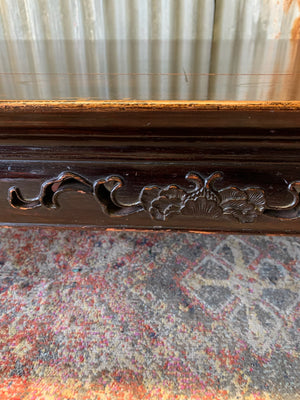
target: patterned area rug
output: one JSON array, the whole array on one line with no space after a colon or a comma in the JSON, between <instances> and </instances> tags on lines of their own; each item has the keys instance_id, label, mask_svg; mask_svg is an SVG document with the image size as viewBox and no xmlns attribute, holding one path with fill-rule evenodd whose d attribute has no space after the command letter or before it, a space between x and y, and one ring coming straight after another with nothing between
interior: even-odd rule
<instances>
[{"instance_id":1,"label":"patterned area rug","mask_svg":"<svg viewBox=\"0 0 300 400\"><path fill-rule=\"evenodd\" d=\"M9 229L1 228L0 233L0 291L1 295L0 338L1 354L0 399L52 400L140 399L261 400L286 399L300 399L300 311L299 307L300 281L300 238L280 237L204 235L187 233L147 233L90 231L15 228Z\"/></svg>"}]
</instances>

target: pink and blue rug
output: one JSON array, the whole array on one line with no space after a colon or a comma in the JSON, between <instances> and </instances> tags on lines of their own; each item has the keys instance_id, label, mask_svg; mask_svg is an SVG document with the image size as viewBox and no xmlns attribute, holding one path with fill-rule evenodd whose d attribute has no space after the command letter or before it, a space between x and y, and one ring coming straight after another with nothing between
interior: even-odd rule
<instances>
[{"instance_id":1,"label":"pink and blue rug","mask_svg":"<svg viewBox=\"0 0 300 400\"><path fill-rule=\"evenodd\" d=\"M294 400L300 398L300 238L284 237L203 235L188 233L118 232L13 228L0 230L0 300L0 400L22 400L103 400L135 399L190 400Z\"/></svg>"}]
</instances>

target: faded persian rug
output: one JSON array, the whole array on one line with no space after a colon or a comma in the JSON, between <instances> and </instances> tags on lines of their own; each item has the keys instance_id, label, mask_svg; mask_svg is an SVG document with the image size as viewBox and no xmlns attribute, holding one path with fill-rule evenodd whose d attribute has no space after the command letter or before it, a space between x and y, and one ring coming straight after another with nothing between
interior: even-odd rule
<instances>
[{"instance_id":1,"label":"faded persian rug","mask_svg":"<svg viewBox=\"0 0 300 400\"><path fill-rule=\"evenodd\" d=\"M186 400L292 400L300 399L300 237L282 237L206 235L186 233L120 232L11 228L1 228L0 233L0 350L0 399L53 400L139 399Z\"/></svg>"}]
</instances>

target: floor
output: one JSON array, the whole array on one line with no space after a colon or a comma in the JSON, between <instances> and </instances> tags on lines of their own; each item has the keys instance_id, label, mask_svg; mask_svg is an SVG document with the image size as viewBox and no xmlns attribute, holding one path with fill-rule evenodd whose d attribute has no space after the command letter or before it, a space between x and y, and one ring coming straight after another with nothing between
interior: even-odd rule
<instances>
[{"instance_id":1,"label":"floor","mask_svg":"<svg viewBox=\"0 0 300 400\"><path fill-rule=\"evenodd\" d=\"M284 237L205 235L187 233L119 232L14 228L0 228L0 398L19 400L132 399L267 400L300 400L300 237Z\"/></svg>"}]
</instances>

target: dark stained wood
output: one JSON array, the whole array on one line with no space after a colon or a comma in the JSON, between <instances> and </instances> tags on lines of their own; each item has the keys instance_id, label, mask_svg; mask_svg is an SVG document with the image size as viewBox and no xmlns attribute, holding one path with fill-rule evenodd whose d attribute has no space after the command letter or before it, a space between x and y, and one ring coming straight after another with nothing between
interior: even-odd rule
<instances>
[{"instance_id":1,"label":"dark stained wood","mask_svg":"<svg viewBox=\"0 0 300 400\"><path fill-rule=\"evenodd\" d=\"M145 102L131 101L127 102L121 101L112 102L108 101L101 102L83 101L39 101L35 102L23 101L12 101L10 102L0 102L0 127L43 128L99 128L107 130L111 129L129 132L129 128L134 130L139 129L150 131L156 128L225 128L260 128L269 129L300 128L300 118L299 113L300 101L290 102L207 102L153 101Z\"/></svg>"},{"instance_id":2,"label":"dark stained wood","mask_svg":"<svg viewBox=\"0 0 300 400\"><path fill-rule=\"evenodd\" d=\"M197 231L277 233L300 233L299 191L300 187L300 102L207 102L60 102L0 102L0 223L5 225L18 224L46 224L58 226L93 226L105 228L148 229L179 229Z\"/></svg>"}]
</instances>

